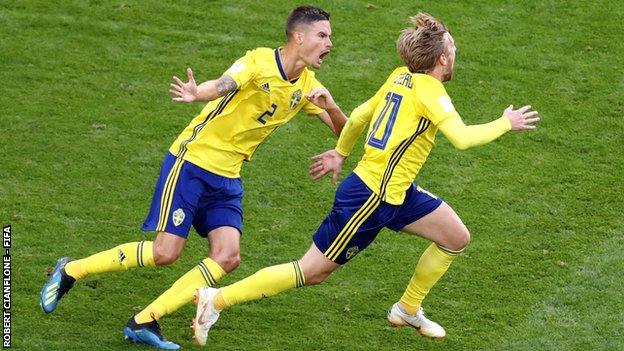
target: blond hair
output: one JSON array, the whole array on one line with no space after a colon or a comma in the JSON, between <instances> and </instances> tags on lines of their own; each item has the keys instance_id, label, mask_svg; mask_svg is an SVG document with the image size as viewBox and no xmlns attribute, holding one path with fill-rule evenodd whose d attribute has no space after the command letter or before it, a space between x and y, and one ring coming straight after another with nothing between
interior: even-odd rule
<instances>
[{"instance_id":1,"label":"blond hair","mask_svg":"<svg viewBox=\"0 0 624 351\"><path fill-rule=\"evenodd\" d=\"M397 41L397 49L399 54L412 73L426 73L430 71L435 67L437 59L445 52L445 35L448 31L444 24L428 14L420 12L416 16L410 17L413 27L404 29L401 33Z\"/></svg>"}]
</instances>

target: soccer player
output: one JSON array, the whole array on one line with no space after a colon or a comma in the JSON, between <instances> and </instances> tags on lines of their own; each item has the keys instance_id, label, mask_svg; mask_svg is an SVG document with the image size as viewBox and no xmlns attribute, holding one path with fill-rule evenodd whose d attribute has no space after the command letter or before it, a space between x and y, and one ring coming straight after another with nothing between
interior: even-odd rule
<instances>
[{"instance_id":1,"label":"soccer player","mask_svg":"<svg viewBox=\"0 0 624 351\"><path fill-rule=\"evenodd\" d=\"M500 118L486 124L466 126L455 109L442 83L452 78L456 50L453 38L442 23L424 12L412 18L413 27L403 30L397 42L398 51L406 66L395 69L373 97L353 111L339 138L336 148L315 157L309 171L314 179L319 179L331 171L335 182L343 164L364 127L368 125L364 155L353 172L338 187L332 209L313 237L313 244L300 260L265 268L242 280L220 289L205 287L198 290L196 298L198 305L194 323L196 340L205 344L209 329L216 321L221 311L234 305L274 295L292 288L321 283L334 271L368 246L383 227L420 236L432 241L421 257L402 297L388 310L388 321L395 326L412 326L422 335L434 338L443 338L446 332L441 326L425 317L421 303L434 284L441 278L457 255L464 250L469 241L469 232L453 209L446 203L413 183L414 179L431 151L438 128L459 150L488 143L510 130L532 130L539 118L529 105L516 110L509 106Z\"/></svg>"},{"instance_id":2,"label":"soccer player","mask_svg":"<svg viewBox=\"0 0 624 351\"><path fill-rule=\"evenodd\" d=\"M156 240L126 243L82 259L74 260L65 257L58 260L51 276L41 291L41 307L47 313L54 311L59 301L75 282L90 275L106 272L123 271L129 268L172 264L179 258L184 248L191 225L209 241L210 255L174 283L170 288L143 310L130 319L123 331L127 339L165 349L179 349L178 345L165 339L161 334L158 320L191 301L197 288L204 285L213 286L228 273L237 268L240 261L239 246L242 229L242 202L243 189L239 174L243 161L250 160L260 143L278 127L288 122L302 109L309 115L317 116L338 136L346 122L346 117L323 86L308 67L319 68L332 47L329 14L322 9L310 6L299 6L291 12L286 21L287 44L277 49L261 48L249 51L232 65L220 78L197 85L190 67L187 71L188 83L174 77L169 89L175 102L209 101L199 115L195 117L172 145L163 162L149 213L142 227L143 231L156 231Z\"/></svg>"}]
</instances>

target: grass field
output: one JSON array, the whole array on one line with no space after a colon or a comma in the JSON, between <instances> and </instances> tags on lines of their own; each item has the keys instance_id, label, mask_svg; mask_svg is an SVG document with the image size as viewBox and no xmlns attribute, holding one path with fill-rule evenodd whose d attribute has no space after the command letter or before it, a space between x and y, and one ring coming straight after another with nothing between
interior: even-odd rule
<instances>
[{"instance_id":1,"label":"grass field","mask_svg":"<svg viewBox=\"0 0 624 351\"><path fill-rule=\"evenodd\" d=\"M498 117L507 105L533 104L543 118L536 133L507 135L490 145L461 152L454 149L442 136L417 181L452 204L472 232L472 243L424 302L429 316L443 325L449 336L442 341L425 340L411 330L390 328L385 321L386 309L400 296L427 241L384 231L370 248L322 284L229 310L212 330L207 350L624 350L624 163L621 156L624 144L624 45L622 40L624 7L620 1L446 1L319 1L332 15L334 50L317 74L346 112L367 99L400 62L393 46L399 31L407 25L407 17L423 9L448 24L458 47L455 77L446 87L467 124L482 123ZM199 81L217 77L248 49L260 46L275 47L284 43L283 22L294 1L179 1L17 1L0 1L0 127L1 133L0 222L13 228L13 285L12 296L13 348L17 350L149 350L123 341L121 330L130 316L150 302L208 253L205 241L192 233L184 257L173 266L90 277L77 284L52 315L44 315L38 305L39 291L56 259L62 256L83 257L119 244L153 237L138 230L146 214L161 161L170 144L202 106L170 104L168 85L171 78L192 66ZM335 139L323 125L302 115L272 135L243 169L245 222L241 267L220 283L229 284L264 266L298 258L309 246L310 237L331 205L335 187L326 180L316 184L306 176L310 156L333 147ZM190 305L161 321L165 336L193 350L189 321L195 309ZM352 169L362 152L359 146L344 170Z\"/></svg>"}]
</instances>

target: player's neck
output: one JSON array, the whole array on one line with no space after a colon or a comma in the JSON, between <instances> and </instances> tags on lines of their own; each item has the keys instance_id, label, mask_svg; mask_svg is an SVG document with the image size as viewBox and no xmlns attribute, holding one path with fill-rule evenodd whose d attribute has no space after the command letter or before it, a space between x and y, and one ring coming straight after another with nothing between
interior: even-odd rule
<instances>
[{"instance_id":1,"label":"player's neck","mask_svg":"<svg viewBox=\"0 0 624 351\"><path fill-rule=\"evenodd\" d=\"M288 80L293 80L298 78L301 74L306 66L305 62L299 57L298 52L291 47L290 48L288 44L280 49L280 55L282 66L286 75L287 75Z\"/></svg>"},{"instance_id":2,"label":"player's neck","mask_svg":"<svg viewBox=\"0 0 624 351\"><path fill-rule=\"evenodd\" d=\"M441 82L444 82L444 74L443 70L440 66L436 66L432 71L428 73L431 76L435 78Z\"/></svg>"}]
</instances>

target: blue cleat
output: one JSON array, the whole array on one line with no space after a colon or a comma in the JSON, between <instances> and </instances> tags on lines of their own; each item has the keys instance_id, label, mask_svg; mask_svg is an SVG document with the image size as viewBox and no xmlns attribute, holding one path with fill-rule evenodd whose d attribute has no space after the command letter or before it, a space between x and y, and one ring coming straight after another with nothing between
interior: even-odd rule
<instances>
[{"instance_id":1,"label":"blue cleat","mask_svg":"<svg viewBox=\"0 0 624 351\"><path fill-rule=\"evenodd\" d=\"M178 350L181 346L165 339L161 332L160 327L156 320L148 323L137 324L134 317L131 317L123 331L125 338L135 343L143 344L153 346L157 348L169 350Z\"/></svg>"},{"instance_id":2,"label":"blue cleat","mask_svg":"<svg viewBox=\"0 0 624 351\"><path fill-rule=\"evenodd\" d=\"M50 277L41 290L40 303L42 310L46 313L50 313L54 311L61 297L69 291L75 282L75 279L66 274L64 270L65 265L73 259L67 257L63 257L58 260L54 269Z\"/></svg>"}]
</instances>

